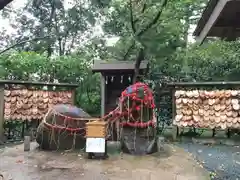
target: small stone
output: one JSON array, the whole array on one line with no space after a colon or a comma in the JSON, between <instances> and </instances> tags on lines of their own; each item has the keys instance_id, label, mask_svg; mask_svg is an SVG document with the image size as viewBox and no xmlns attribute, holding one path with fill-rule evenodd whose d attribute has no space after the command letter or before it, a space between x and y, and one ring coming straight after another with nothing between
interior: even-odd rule
<instances>
[{"instance_id":1,"label":"small stone","mask_svg":"<svg viewBox=\"0 0 240 180\"><path fill-rule=\"evenodd\" d=\"M16 163L23 163L23 160L17 160Z\"/></svg>"},{"instance_id":2,"label":"small stone","mask_svg":"<svg viewBox=\"0 0 240 180\"><path fill-rule=\"evenodd\" d=\"M240 165L240 162L239 161L235 161L236 164Z\"/></svg>"}]
</instances>

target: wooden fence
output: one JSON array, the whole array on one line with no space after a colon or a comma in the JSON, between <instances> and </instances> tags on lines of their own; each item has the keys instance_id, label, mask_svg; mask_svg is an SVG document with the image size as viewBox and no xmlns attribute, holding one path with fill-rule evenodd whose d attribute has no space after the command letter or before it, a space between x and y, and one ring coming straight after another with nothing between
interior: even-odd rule
<instances>
[{"instance_id":1,"label":"wooden fence","mask_svg":"<svg viewBox=\"0 0 240 180\"><path fill-rule=\"evenodd\" d=\"M210 91L214 89L217 90L240 90L240 81L234 81L232 82L177 82L167 83L162 86L162 90L163 88L165 92L167 91L171 92L172 96L172 115L171 119L173 123L173 121L176 115L176 101L175 92L179 90L186 90L184 91L193 90L203 90ZM173 125L173 131L172 129L174 140L179 134L179 128L177 125ZM227 134L229 138L230 136L230 132L231 128L227 128ZM211 128L213 131L213 137L215 134L216 128ZM193 125L192 128L199 128L197 127L198 126L194 127L194 123Z\"/></svg>"},{"instance_id":2,"label":"wooden fence","mask_svg":"<svg viewBox=\"0 0 240 180\"><path fill-rule=\"evenodd\" d=\"M11 90L12 88L21 89L27 89L25 90L34 89L42 89L43 87L47 87L49 91L50 88L52 91L54 86L57 89L65 89L70 90L72 94L71 95L72 101L71 99L72 104L74 104L75 98L75 90L78 86L78 84L59 83L52 83L38 82L20 81L1 80L0 81L0 143L3 138L4 132L4 128L5 116L4 118L5 100L6 90ZM23 122L23 130L25 126L25 125Z\"/></svg>"}]
</instances>

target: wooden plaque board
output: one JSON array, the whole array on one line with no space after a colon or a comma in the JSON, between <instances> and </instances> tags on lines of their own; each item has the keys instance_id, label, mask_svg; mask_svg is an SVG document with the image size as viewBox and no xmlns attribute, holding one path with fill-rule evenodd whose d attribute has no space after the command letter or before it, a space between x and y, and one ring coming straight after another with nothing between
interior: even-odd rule
<instances>
[{"instance_id":1,"label":"wooden plaque board","mask_svg":"<svg viewBox=\"0 0 240 180\"><path fill-rule=\"evenodd\" d=\"M104 153L105 151L105 147L106 147L105 145L106 141L105 143L105 138L87 138L86 141L86 152L99 153Z\"/></svg>"}]
</instances>

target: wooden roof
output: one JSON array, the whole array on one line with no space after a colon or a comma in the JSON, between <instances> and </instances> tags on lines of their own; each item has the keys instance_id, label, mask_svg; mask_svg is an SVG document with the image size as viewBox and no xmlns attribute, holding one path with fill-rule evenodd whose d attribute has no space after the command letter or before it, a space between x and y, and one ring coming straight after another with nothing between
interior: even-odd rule
<instances>
[{"instance_id":1,"label":"wooden roof","mask_svg":"<svg viewBox=\"0 0 240 180\"><path fill-rule=\"evenodd\" d=\"M204 26L207 22L209 18L213 11L213 10L216 6L218 2L218 0L209 0L209 1L199 21L198 22L197 26L193 34L195 36L199 36L201 31L203 30Z\"/></svg>"},{"instance_id":2,"label":"wooden roof","mask_svg":"<svg viewBox=\"0 0 240 180\"><path fill-rule=\"evenodd\" d=\"M94 63L92 69L93 72L99 72L118 71L133 71L135 68L135 61L94 61ZM142 61L140 65L140 69L143 70L148 68L148 62L146 61Z\"/></svg>"},{"instance_id":3,"label":"wooden roof","mask_svg":"<svg viewBox=\"0 0 240 180\"><path fill-rule=\"evenodd\" d=\"M0 0L0 10L1 10L7 5L14 0Z\"/></svg>"},{"instance_id":4,"label":"wooden roof","mask_svg":"<svg viewBox=\"0 0 240 180\"><path fill-rule=\"evenodd\" d=\"M198 37L201 43L207 36L226 38L230 40L234 40L237 38L235 37L240 37L240 23L239 19L240 13L240 1L238 0L209 0L209 1L196 28L193 35Z\"/></svg>"},{"instance_id":5,"label":"wooden roof","mask_svg":"<svg viewBox=\"0 0 240 180\"><path fill-rule=\"evenodd\" d=\"M0 85L3 84L8 85L12 84L19 85L25 85L40 86L51 86L66 87L70 87L75 88L79 86L78 84L61 83L41 82L27 81L11 80L4 80L0 79Z\"/></svg>"}]
</instances>

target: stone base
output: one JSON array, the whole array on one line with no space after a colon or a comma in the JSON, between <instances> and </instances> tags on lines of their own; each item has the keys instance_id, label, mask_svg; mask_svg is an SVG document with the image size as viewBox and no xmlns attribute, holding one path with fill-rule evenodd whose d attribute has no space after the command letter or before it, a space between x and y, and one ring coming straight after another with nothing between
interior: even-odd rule
<instances>
[{"instance_id":1,"label":"stone base","mask_svg":"<svg viewBox=\"0 0 240 180\"><path fill-rule=\"evenodd\" d=\"M67 132L58 132L57 130L53 131L53 132L46 128L45 128L43 124L40 124L37 131L36 140L39 145L40 148L46 150L63 150L78 149L82 149L85 147L86 141L84 137L82 136L77 135L75 138L74 135Z\"/></svg>"},{"instance_id":2,"label":"stone base","mask_svg":"<svg viewBox=\"0 0 240 180\"><path fill-rule=\"evenodd\" d=\"M154 131L156 130L154 129L145 129L127 128L123 128L121 136L121 150L125 153L136 155L141 155L150 154L154 153L158 151L158 144L156 136Z\"/></svg>"}]
</instances>

